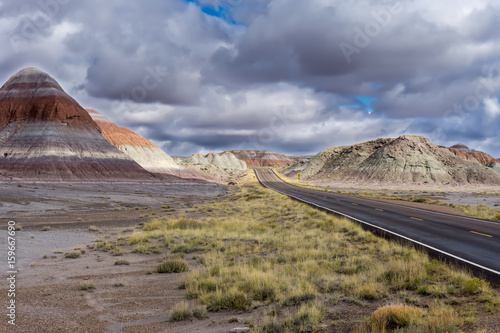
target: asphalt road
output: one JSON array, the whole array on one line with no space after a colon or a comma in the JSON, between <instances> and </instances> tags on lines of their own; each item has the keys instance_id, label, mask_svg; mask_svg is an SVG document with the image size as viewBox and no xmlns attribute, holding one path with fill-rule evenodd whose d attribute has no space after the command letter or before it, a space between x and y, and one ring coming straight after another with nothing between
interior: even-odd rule
<instances>
[{"instance_id":1,"label":"asphalt road","mask_svg":"<svg viewBox=\"0 0 500 333\"><path fill-rule=\"evenodd\" d=\"M299 200L336 214L340 214L365 225L371 229L377 229L383 233L396 238L402 238L441 256L453 259L500 279L500 223L436 212L352 196L301 188L282 181L271 169L254 169L257 176L262 185Z\"/></svg>"}]
</instances>

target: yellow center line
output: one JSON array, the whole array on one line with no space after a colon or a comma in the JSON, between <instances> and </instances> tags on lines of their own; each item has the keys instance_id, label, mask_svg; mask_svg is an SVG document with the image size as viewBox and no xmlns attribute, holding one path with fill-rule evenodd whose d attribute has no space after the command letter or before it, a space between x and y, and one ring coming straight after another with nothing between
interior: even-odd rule
<instances>
[{"instance_id":1,"label":"yellow center line","mask_svg":"<svg viewBox=\"0 0 500 333\"><path fill-rule=\"evenodd\" d=\"M420 221L423 221L423 219L412 217L410 218L412 219Z\"/></svg>"},{"instance_id":2,"label":"yellow center line","mask_svg":"<svg viewBox=\"0 0 500 333\"><path fill-rule=\"evenodd\" d=\"M383 211L385 210L379 209L375 209L378 211L384 212Z\"/></svg>"},{"instance_id":3,"label":"yellow center line","mask_svg":"<svg viewBox=\"0 0 500 333\"><path fill-rule=\"evenodd\" d=\"M493 236L486 234L481 233L473 231L469 231L472 233L477 234L483 236L492 238Z\"/></svg>"}]
</instances>

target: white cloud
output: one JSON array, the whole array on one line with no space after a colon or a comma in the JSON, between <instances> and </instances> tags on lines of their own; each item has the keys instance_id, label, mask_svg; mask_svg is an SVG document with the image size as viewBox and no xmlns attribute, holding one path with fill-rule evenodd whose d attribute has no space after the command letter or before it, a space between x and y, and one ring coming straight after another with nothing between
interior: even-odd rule
<instances>
[{"instance_id":1,"label":"white cloud","mask_svg":"<svg viewBox=\"0 0 500 333\"><path fill-rule=\"evenodd\" d=\"M486 112L491 118L495 118L500 116L500 104L498 98L489 98L484 100L485 108Z\"/></svg>"}]
</instances>

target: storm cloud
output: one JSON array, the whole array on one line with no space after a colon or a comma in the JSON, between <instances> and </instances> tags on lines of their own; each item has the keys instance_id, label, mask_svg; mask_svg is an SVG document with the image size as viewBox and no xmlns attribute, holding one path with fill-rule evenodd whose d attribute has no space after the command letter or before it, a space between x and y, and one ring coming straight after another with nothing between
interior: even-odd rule
<instances>
[{"instance_id":1,"label":"storm cloud","mask_svg":"<svg viewBox=\"0 0 500 333\"><path fill-rule=\"evenodd\" d=\"M394 137L407 133L425 135L438 144L451 145L460 142L500 158L500 3L494 0L452 1L298 0L205 0L127 1L25 0L13 2L0 1L0 78L3 82L23 67L36 66L52 75L82 106L95 108L122 126L127 126L161 146L170 155L180 155L229 149L268 149L286 153L311 154L330 147L383 137Z\"/></svg>"}]
</instances>

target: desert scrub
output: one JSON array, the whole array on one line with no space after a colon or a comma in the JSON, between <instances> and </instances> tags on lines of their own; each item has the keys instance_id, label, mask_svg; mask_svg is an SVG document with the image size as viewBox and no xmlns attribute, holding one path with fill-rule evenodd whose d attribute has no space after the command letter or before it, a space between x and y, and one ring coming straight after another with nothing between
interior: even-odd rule
<instances>
[{"instance_id":1,"label":"desert scrub","mask_svg":"<svg viewBox=\"0 0 500 333\"><path fill-rule=\"evenodd\" d=\"M82 290L92 291L92 290L96 289L96 284L91 280L87 280L80 282L80 284L79 289Z\"/></svg>"},{"instance_id":2,"label":"desert scrub","mask_svg":"<svg viewBox=\"0 0 500 333\"><path fill-rule=\"evenodd\" d=\"M361 333L370 332L390 332L395 331L400 332L458 332L460 327L464 324L465 320L452 308L439 303L431 303L426 310L413 306L401 304L392 304L383 306L379 308L370 316L366 322L358 326L355 332Z\"/></svg>"},{"instance_id":3,"label":"desert scrub","mask_svg":"<svg viewBox=\"0 0 500 333\"><path fill-rule=\"evenodd\" d=\"M307 304L302 306L296 311L289 311L286 313L282 313L271 315L267 315L263 318L261 324L254 331L260 333L287 332L310 332L320 323L324 316L324 310L314 304Z\"/></svg>"},{"instance_id":4,"label":"desert scrub","mask_svg":"<svg viewBox=\"0 0 500 333\"><path fill-rule=\"evenodd\" d=\"M189 270L189 266L184 260L177 258L173 259L170 259L161 263L157 266L157 272L160 273L177 273L186 272Z\"/></svg>"},{"instance_id":5,"label":"desert scrub","mask_svg":"<svg viewBox=\"0 0 500 333\"><path fill-rule=\"evenodd\" d=\"M170 316L170 321L182 321L190 319L194 317L200 320L207 318L207 310L205 306L201 305L196 305L191 308L188 303L184 301L175 305L171 311Z\"/></svg>"},{"instance_id":6,"label":"desert scrub","mask_svg":"<svg viewBox=\"0 0 500 333\"><path fill-rule=\"evenodd\" d=\"M498 294L485 283L478 285L469 274L437 261L430 260L427 255L412 248L377 237L346 219L333 216L262 187L254 181L243 186L223 200L199 205L197 213L203 216L195 219L188 215L184 217L158 218L144 225L143 230L127 236L126 243L137 245L161 245L178 254L191 253L189 257L196 257L197 267L191 270L183 284L188 299L198 299L209 311L232 310L241 311L268 306L278 312L268 314L266 321L254 323L262 331L270 332L273 328L294 331L318 326L323 314L323 303L332 298L347 300L352 304L364 304L376 301L384 304L399 297L419 300L415 306L430 303L437 297L445 302L455 302L472 310L497 312L500 302ZM436 304L424 309L422 305L422 318L439 321L436 313L451 314ZM311 309L310 315L302 314L304 321L296 320L298 309ZM464 319L463 312L456 310L451 321Z\"/></svg>"},{"instance_id":7,"label":"desert scrub","mask_svg":"<svg viewBox=\"0 0 500 333\"><path fill-rule=\"evenodd\" d=\"M51 229L51 227L49 226L44 226L42 229L42 231L50 231Z\"/></svg>"},{"instance_id":8,"label":"desert scrub","mask_svg":"<svg viewBox=\"0 0 500 333\"><path fill-rule=\"evenodd\" d=\"M88 230L92 232L98 232L102 231L97 227L98 226L93 225L89 226Z\"/></svg>"},{"instance_id":9,"label":"desert scrub","mask_svg":"<svg viewBox=\"0 0 500 333\"><path fill-rule=\"evenodd\" d=\"M114 263L114 265L130 265L130 262L128 260L124 260L123 259L119 260L116 260Z\"/></svg>"},{"instance_id":10,"label":"desert scrub","mask_svg":"<svg viewBox=\"0 0 500 333\"><path fill-rule=\"evenodd\" d=\"M422 314L424 310L412 306L398 304L394 305L386 305L376 310L369 319L369 325L373 332L384 332L388 329L397 329L409 326L415 323Z\"/></svg>"},{"instance_id":11,"label":"desert scrub","mask_svg":"<svg viewBox=\"0 0 500 333\"><path fill-rule=\"evenodd\" d=\"M74 259L79 258L81 254L81 252L69 252L65 253L65 258L69 258Z\"/></svg>"}]
</instances>

